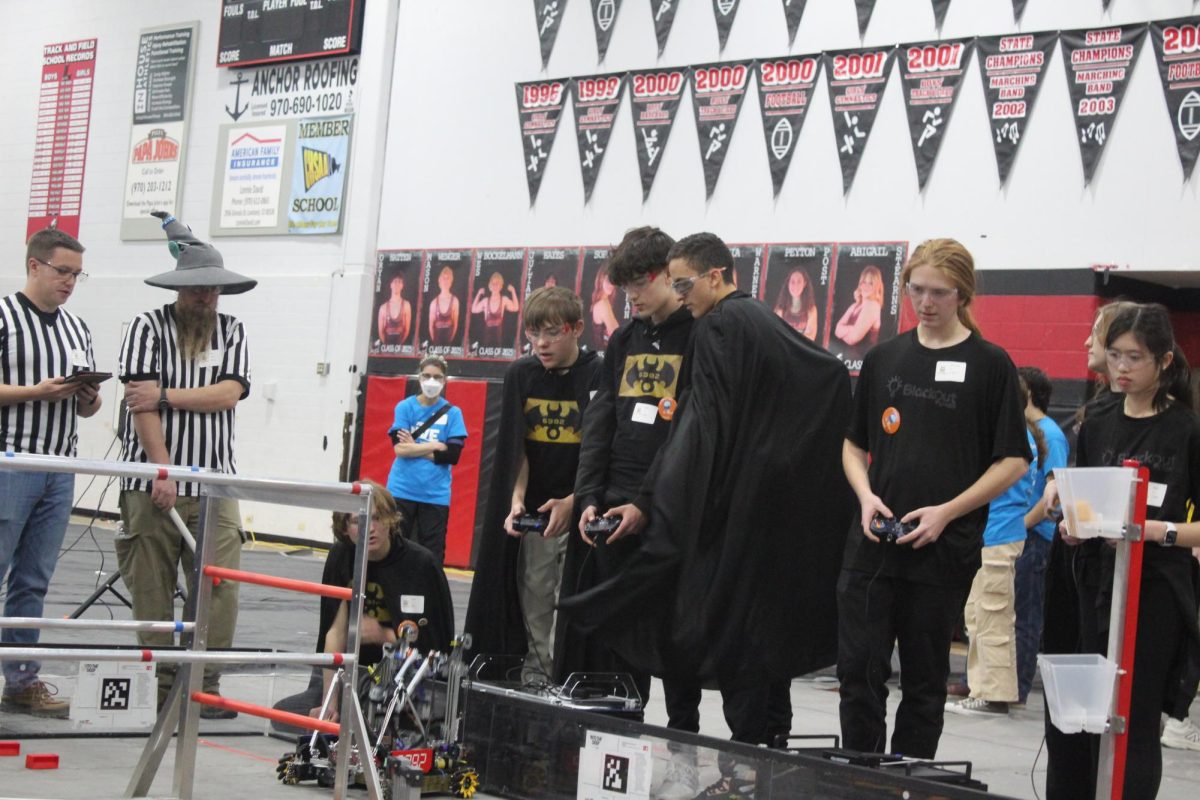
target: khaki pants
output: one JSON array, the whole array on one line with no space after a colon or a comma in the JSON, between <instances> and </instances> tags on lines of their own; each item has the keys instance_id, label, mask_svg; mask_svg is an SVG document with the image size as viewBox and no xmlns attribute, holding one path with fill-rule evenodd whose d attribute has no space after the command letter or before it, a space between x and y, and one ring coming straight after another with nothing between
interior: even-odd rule
<instances>
[{"instance_id":1,"label":"khaki pants","mask_svg":"<svg viewBox=\"0 0 1200 800\"><path fill-rule=\"evenodd\" d=\"M1024 549L1024 540L982 549L982 565L974 578L964 611L965 624L969 638L967 673L972 697L994 702L1018 702L1016 666L1015 604L1014 582L1016 561Z\"/></svg>"},{"instance_id":2,"label":"khaki pants","mask_svg":"<svg viewBox=\"0 0 1200 800\"><path fill-rule=\"evenodd\" d=\"M187 577L189 596L194 592L194 557L168 515L154 506L149 492L121 491L119 502L124 531L115 541L119 569L132 597L134 619L146 621L173 620L178 567L181 563ZM238 606L238 582L222 581L213 588L207 639L208 648L230 647L233 642ZM224 567L239 568L241 547L239 507L236 501L223 499L213 501L219 516L213 564ZM198 540L200 533L200 498L179 497L174 506L184 523ZM163 702L174 680L177 665L161 663L157 666L159 703ZM138 641L143 648L174 645L174 634L138 632ZM203 691L215 693L219 690L220 667L208 664L204 671Z\"/></svg>"},{"instance_id":3,"label":"khaki pants","mask_svg":"<svg viewBox=\"0 0 1200 800\"><path fill-rule=\"evenodd\" d=\"M563 559L568 537L573 532L569 529L562 535L549 540L535 533L524 533L521 541L518 568L518 591L525 623L528 648L522 679L536 677L549 682L554 672L552 663L555 608L561 580Z\"/></svg>"}]
</instances>

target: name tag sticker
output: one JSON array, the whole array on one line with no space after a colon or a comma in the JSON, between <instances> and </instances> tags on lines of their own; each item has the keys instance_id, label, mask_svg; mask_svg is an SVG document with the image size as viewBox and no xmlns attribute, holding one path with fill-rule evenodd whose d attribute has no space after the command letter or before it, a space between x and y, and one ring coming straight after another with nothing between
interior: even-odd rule
<instances>
[{"instance_id":1,"label":"name tag sticker","mask_svg":"<svg viewBox=\"0 0 1200 800\"><path fill-rule=\"evenodd\" d=\"M199 356L197 360L197 366L202 367L215 367L221 365L223 354L223 349L216 348L208 351Z\"/></svg>"},{"instance_id":2,"label":"name tag sticker","mask_svg":"<svg viewBox=\"0 0 1200 800\"><path fill-rule=\"evenodd\" d=\"M73 367L85 368L85 369L90 367L86 352L81 349L73 349L71 355L71 362Z\"/></svg>"},{"instance_id":3,"label":"name tag sticker","mask_svg":"<svg viewBox=\"0 0 1200 800\"><path fill-rule=\"evenodd\" d=\"M966 369L966 363L958 361L938 361L935 370L935 381L942 382L957 382L961 383L965 381Z\"/></svg>"},{"instance_id":4,"label":"name tag sticker","mask_svg":"<svg viewBox=\"0 0 1200 800\"><path fill-rule=\"evenodd\" d=\"M1147 489L1147 505L1157 508L1161 506L1165 498L1167 489L1167 485L1162 483L1150 482Z\"/></svg>"},{"instance_id":5,"label":"name tag sticker","mask_svg":"<svg viewBox=\"0 0 1200 800\"><path fill-rule=\"evenodd\" d=\"M632 421L645 424L653 424L658 417L658 408L655 404L645 403L636 403L632 412Z\"/></svg>"},{"instance_id":6,"label":"name tag sticker","mask_svg":"<svg viewBox=\"0 0 1200 800\"><path fill-rule=\"evenodd\" d=\"M405 595L401 594L401 613L412 613L417 614L424 613L425 607L425 599L423 595Z\"/></svg>"}]
</instances>

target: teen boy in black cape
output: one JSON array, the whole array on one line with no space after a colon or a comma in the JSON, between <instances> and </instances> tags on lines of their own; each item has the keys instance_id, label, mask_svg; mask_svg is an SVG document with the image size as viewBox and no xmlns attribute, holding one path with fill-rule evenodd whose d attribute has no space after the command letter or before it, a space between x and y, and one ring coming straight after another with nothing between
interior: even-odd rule
<instances>
[{"instance_id":1,"label":"teen boy in black cape","mask_svg":"<svg viewBox=\"0 0 1200 800\"><path fill-rule=\"evenodd\" d=\"M526 656L524 677L537 673L548 681L553 669L550 644L563 550L576 518L573 492L581 441L583 414L600 381L601 361L597 354L578 345L583 326L581 300L567 288L541 288L528 297L524 314L526 334L534 352L512 363L505 374L501 418L489 498L483 526L464 630L472 635L475 654ZM545 530L522 533L513 528L514 521L525 515L546 514Z\"/></svg>"},{"instance_id":2,"label":"teen boy in black cape","mask_svg":"<svg viewBox=\"0 0 1200 800\"><path fill-rule=\"evenodd\" d=\"M674 288L696 319L685 364L686 384L667 444L654 468L653 513L639 552L615 578L561 604L584 627L597 628L621 655L640 668L683 681L716 679L724 695L726 716L736 740L762 744L786 729L790 707L778 708L791 678L833 664L837 647L835 587L851 511L849 490L837 466L851 399L845 367L832 356L791 329L766 306L733 287L731 252L717 236L705 232L684 238L671 249L668 269Z\"/></svg>"}]
</instances>

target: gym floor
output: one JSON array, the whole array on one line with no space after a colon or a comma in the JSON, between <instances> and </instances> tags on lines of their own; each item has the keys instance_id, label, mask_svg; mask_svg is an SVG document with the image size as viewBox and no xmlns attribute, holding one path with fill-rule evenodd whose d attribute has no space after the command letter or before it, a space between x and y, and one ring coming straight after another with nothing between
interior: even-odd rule
<instances>
[{"instance_id":1,"label":"gym floor","mask_svg":"<svg viewBox=\"0 0 1200 800\"><path fill-rule=\"evenodd\" d=\"M146 740L140 736L86 735L71 721L41 719L0 712L0 740L19 742L19 757L0 757L0 795L7 797L72 798L121 797ZM947 714L939 755L942 759L973 762L973 775L988 784L992 793L1030 799L1044 792L1045 752L1041 752L1043 704L1039 685L1024 708L1014 708L1006 719L988 719ZM290 748L287 742L267 736L267 721L244 715L233 721L201 721L194 797L294 798L329 796L329 791L310 784L293 787L280 785L275 778L276 759ZM316 644L317 598L247 584L241 587L237 646L309 652ZM89 533L82 524L72 523L46 603L45 616L59 617L71 614L116 567L111 526L98 523ZM222 693L231 698L268 705L307 686L308 669L229 668L222 682ZM816 675L793 681L794 734L837 734L838 728L836 681L829 675ZM242 569L308 580L320 580L324 552L252 543L245 545ZM1164 749L1164 776L1159 797L1165 800L1192 800L1200 781L1200 752ZM52 631L42 637L43 643L100 645L134 643L131 633ZM705 692L701 709L702 733L721 738L728 737L717 692ZM54 661L43 666L42 677L67 697L74 693L79 665ZM91 619L130 619L129 610L109 593L84 613ZM458 625L463 621L470 584L470 574L449 571ZM150 794L160 796L171 794L174 745L169 747ZM27 770L24 756L31 753L57 753L60 765L54 770ZM661 689L656 683L647 706L647 722L665 723ZM966 656L956 648L951 661L956 670L963 670ZM892 714L898 699L894 684L889 703ZM1200 721L1200 706L1193 705L1192 719Z\"/></svg>"}]
</instances>

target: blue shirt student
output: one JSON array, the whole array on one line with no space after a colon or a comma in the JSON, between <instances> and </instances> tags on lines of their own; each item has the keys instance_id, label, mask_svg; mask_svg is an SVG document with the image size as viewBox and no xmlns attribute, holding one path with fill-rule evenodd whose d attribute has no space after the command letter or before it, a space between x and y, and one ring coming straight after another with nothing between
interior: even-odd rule
<instances>
[{"instance_id":1,"label":"blue shirt student","mask_svg":"<svg viewBox=\"0 0 1200 800\"><path fill-rule=\"evenodd\" d=\"M1035 477L1033 498L1036 500L1042 497L1049 474L1056 468L1066 468L1068 458L1069 446L1066 438L1060 427L1049 417L1044 417L1036 422L1044 435L1047 454ZM1031 529L1048 542L1053 540L1056 524L1053 520L1045 519Z\"/></svg>"},{"instance_id":2,"label":"blue shirt student","mask_svg":"<svg viewBox=\"0 0 1200 800\"><path fill-rule=\"evenodd\" d=\"M451 497L451 463L438 463L425 457L403 457L397 456L392 465L387 484L388 491L396 498L421 503L449 506ZM393 425L388 430L389 435L399 430L413 431L448 405L448 410L431 425L415 440L419 443L449 442L456 439L460 441L466 438L467 430L460 410L441 397L431 406L423 405L416 395L401 401L396 407Z\"/></svg>"},{"instance_id":3,"label":"blue shirt student","mask_svg":"<svg viewBox=\"0 0 1200 800\"><path fill-rule=\"evenodd\" d=\"M983 534L984 546L989 547L1025 540L1027 534L1024 523L1024 516L1040 496L1034 493L1035 480L1041 473L1039 468L1036 445L1032 434L1026 430L1030 449L1033 453L1033 458L1026 473L1002 494L990 502L987 523Z\"/></svg>"}]
</instances>

